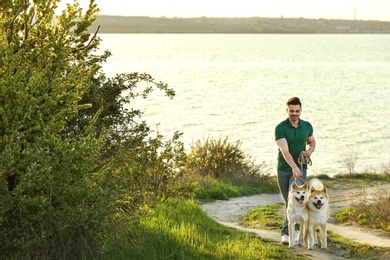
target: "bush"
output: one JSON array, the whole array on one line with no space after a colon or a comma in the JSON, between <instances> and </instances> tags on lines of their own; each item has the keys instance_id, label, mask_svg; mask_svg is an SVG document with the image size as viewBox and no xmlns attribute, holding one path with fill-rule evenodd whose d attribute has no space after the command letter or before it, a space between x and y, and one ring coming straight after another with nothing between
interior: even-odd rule
<instances>
[{"instance_id":1,"label":"bush","mask_svg":"<svg viewBox=\"0 0 390 260\"><path fill-rule=\"evenodd\" d=\"M346 222L352 218L355 214L356 210L353 208L346 208L340 211L335 214L335 218L341 222Z\"/></svg>"},{"instance_id":2,"label":"bush","mask_svg":"<svg viewBox=\"0 0 390 260\"><path fill-rule=\"evenodd\" d=\"M270 169L267 169L264 163L258 165L240 149L241 144L239 140L234 144L228 143L228 138L216 140L210 138L206 139L203 144L200 140L191 146L191 152L187 156L186 167L186 172L190 179L199 183L199 187L194 198L204 201L208 201L218 199L227 199L233 197L249 195L267 192L276 192L278 189L276 180L270 176Z\"/></svg>"},{"instance_id":3,"label":"bush","mask_svg":"<svg viewBox=\"0 0 390 260\"><path fill-rule=\"evenodd\" d=\"M141 111L133 110L128 104L136 98L146 98L154 88L162 90L169 97L174 97L174 92L163 83L157 82L148 74L121 74L109 80L101 71L102 65L109 56L109 51L97 56L99 39L87 32L99 11L93 1L84 14L78 4L70 5L57 17L54 13L58 0L41 1L3 1L0 7L0 227L0 258L30 259L79 259L96 257L111 238L116 236L126 221L141 214L143 208L172 197L191 196L195 186L184 179L185 154L179 133L175 133L171 139L164 141L162 135L152 136L151 131L145 122L140 122ZM135 90L141 83L143 88L139 91Z\"/></svg>"},{"instance_id":4,"label":"bush","mask_svg":"<svg viewBox=\"0 0 390 260\"><path fill-rule=\"evenodd\" d=\"M349 208L337 213L336 218L342 222L351 221L355 222L361 225L365 225L373 228L382 230L390 233L390 230L388 229L390 221L390 210L387 205L390 200L390 190L387 186L377 187L372 196L369 195L366 189L362 189L354 196L353 207Z\"/></svg>"},{"instance_id":5,"label":"bush","mask_svg":"<svg viewBox=\"0 0 390 260\"><path fill-rule=\"evenodd\" d=\"M203 177L207 176L225 180L235 180L239 181L250 180L261 180L268 181L270 178L270 170L266 168L264 163L258 165L250 157L245 155L241 149L241 142L237 141L234 145L228 142L228 136L223 141L220 137L217 141L209 137L203 143L199 140L194 144L191 145L191 151L187 158L186 169L188 174L203 176Z\"/></svg>"}]
</instances>

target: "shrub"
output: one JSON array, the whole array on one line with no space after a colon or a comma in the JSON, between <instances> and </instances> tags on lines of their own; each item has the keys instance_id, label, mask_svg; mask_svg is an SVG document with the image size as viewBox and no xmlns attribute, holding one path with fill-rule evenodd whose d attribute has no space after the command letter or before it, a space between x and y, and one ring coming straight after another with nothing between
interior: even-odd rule
<instances>
[{"instance_id":1,"label":"shrub","mask_svg":"<svg viewBox=\"0 0 390 260\"><path fill-rule=\"evenodd\" d=\"M335 214L335 218L341 222L345 222L351 219L355 214L356 210L353 208L346 208L340 211Z\"/></svg>"},{"instance_id":2,"label":"shrub","mask_svg":"<svg viewBox=\"0 0 390 260\"><path fill-rule=\"evenodd\" d=\"M388 228L390 221L390 210L387 205L390 200L390 188L386 186L382 186L377 188L376 189L371 196L366 189L362 189L354 195L353 208L349 208L337 213L336 216L337 219L343 222L349 221L353 221L361 225L366 225L370 227L390 232Z\"/></svg>"},{"instance_id":3,"label":"shrub","mask_svg":"<svg viewBox=\"0 0 390 260\"><path fill-rule=\"evenodd\" d=\"M183 178L185 155L179 134L175 133L171 139L164 141L161 135L153 136L146 122L140 122L141 112L130 108L129 103L136 98L146 98L154 88L164 91L167 96L174 97L174 92L163 83L157 82L148 74L121 74L109 80L100 70L110 53L96 54L100 40L87 31L96 17L98 10L93 0L84 14L77 3L70 5L58 17L54 14L58 0L34 1L3 1L0 7L0 227L0 258L66 259L94 258L107 246L106 242L120 230L121 225L131 217L138 215L145 204L151 206L170 197L191 196L194 186ZM141 92L134 90L142 84Z\"/></svg>"},{"instance_id":4,"label":"shrub","mask_svg":"<svg viewBox=\"0 0 390 260\"><path fill-rule=\"evenodd\" d=\"M191 150L188 156L187 155L186 169L189 174L203 176L207 176L227 180L252 180L256 179L265 181L270 179L270 170L266 168L264 163L257 165L253 159L249 156L246 156L241 149L241 142L237 141L234 145L228 142L228 136L223 141L220 137L217 141L209 137L202 143L199 139L195 144L191 144Z\"/></svg>"}]
</instances>

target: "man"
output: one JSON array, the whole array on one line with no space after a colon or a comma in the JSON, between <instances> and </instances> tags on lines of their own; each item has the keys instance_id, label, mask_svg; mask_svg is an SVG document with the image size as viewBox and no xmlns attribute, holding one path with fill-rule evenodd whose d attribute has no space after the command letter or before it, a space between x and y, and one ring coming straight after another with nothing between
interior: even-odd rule
<instances>
[{"instance_id":1,"label":"man","mask_svg":"<svg viewBox=\"0 0 390 260\"><path fill-rule=\"evenodd\" d=\"M297 97L292 97L286 102L288 118L277 125L275 129L275 139L278 149L277 178L280 191L287 208L289 190L291 186L292 182L296 181L298 185L302 185L304 180L306 180L307 168L306 159L310 159L311 154L314 152L316 143L313 134L313 128L310 123L301 119L302 105L300 99ZM294 234L288 234L288 221L286 217L281 234L283 244L288 245L289 243L289 235L294 235ZM301 152L303 152L303 156L306 158L303 163L302 168L298 161ZM295 240L299 237L300 226L296 224L295 229Z\"/></svg>"}]
</instances>

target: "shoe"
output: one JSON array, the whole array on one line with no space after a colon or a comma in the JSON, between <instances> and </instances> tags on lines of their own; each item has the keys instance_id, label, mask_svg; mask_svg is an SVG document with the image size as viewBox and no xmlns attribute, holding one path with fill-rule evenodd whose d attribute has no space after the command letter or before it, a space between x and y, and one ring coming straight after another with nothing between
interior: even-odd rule
<instances>
[{"instance_id":1,"label":"shoe","mask_svg":"<svg viewBox=\"0 0 390 260\"><path fill-rule=\"evenodd\" d=\"M281 239L281 243L284 245L289 245L289 236L287 235L282 235Z\"/></svg>"},{"instance_id":2,"label":"shoe","mask_svg":"<svg viewBox=\"0 0 390 260\"><path fill-rule=\"evenodd\" d=\"M300 232L299 230L295 230L295 244L298 244L299 240Z\"/></svg>"}]
</instances>

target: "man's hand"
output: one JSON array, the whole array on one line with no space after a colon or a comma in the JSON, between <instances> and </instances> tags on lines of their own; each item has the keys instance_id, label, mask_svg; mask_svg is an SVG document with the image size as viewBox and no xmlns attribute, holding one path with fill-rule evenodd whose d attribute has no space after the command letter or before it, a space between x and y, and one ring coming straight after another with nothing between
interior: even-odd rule
<instances>
[{"instance_id":1,"label":"man's hand","mask_svg":"<svg viewBox=\"0 0 390 260\"><path fill-rule=\"evenodd\" d=\"M296 166L292 168L292 172L295 179L301 178L303 177L300 169Z\"/></svg>"},{"instance_id":2,"label":"man's hand","mask_svg":"<svg viewBox=\"0 0 390 260\"><path fill-rule=\"evenodd\" d=\"M303 152L304 157L306 158L310 158L311 154L310 152L306 150L306 151Z\"/></svg>"}]
</instances>

